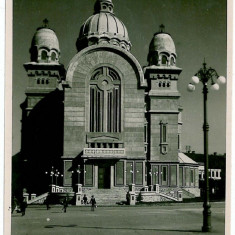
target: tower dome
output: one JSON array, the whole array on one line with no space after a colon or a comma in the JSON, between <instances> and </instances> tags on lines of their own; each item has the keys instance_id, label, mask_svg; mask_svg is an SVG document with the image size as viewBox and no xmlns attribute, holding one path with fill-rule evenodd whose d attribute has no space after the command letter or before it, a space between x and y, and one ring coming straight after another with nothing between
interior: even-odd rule
<instances>
[{"instance_id":1,"label":"tower dome","mask_svg":"<svg viewBox=\"0 0 235 235\"><path fill-rule=\"evenodd\" d=\"M39 27L33 37L30 50L31 56L31 60L32 62L45 63L59 63L60 50L59 46L59 42L57 37L55 33L52 29L48 28L48 20L46 19L42 22L45 24L41 27Z\"/></svg>"},{"instance_id":2,"label":"tower dome","mask_svg":"<svg viewBox=\"0 0 235 235\"><path fill-rule=\"evenodd\" d=\"M175 66L177 56L174 42L170 34L163 32L164 25L161 25L161 32L155 33L149 47L149 52L148 59L149 65L171 66Z\"/></svg>"},{"instance_id":3,"label":"tower dome","mask_svg":"<svg viewBox=\"0 0 235 235\"><path fill-rule=\"evenodd\" d=\"M113 45L122 47L124 49L129 51L131 47L131 44L129 39L127 30L123 22L116 17L113 12L113 5L112 0L97 0L95 4L94 10L94 14L90 17L87 20L81 27L79 37L77 41L77 46L78 52L85 47L88 46L101 43L109 43Z\"/></svg>"}]
</instances>

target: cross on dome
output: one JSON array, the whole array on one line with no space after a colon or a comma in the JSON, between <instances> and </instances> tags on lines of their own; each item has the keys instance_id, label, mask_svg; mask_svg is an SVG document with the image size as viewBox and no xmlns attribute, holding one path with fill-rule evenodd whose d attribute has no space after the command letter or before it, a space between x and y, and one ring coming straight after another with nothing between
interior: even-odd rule
<instances>
[{"instance_id":1,"label":"cross on dome","mask_svg":"<svg viewBox=\"0 0 235 235\"><path fill-rule=\"evenodd\" d=\"M43 21L43 26L44 28L48 28L49 24L49 21L46 17Z\"/></svg>"},{"instance_id":2,"label":"cross on dome","mask_svg":"<svg viewBox=\"0 0 235 235\"><path fill-rule=\"evenodd\" d=\"M160 30L158 30L162 33L164 33L165 29L165 27L162 23L159 27Z\"/></svg>"}]
</instances>

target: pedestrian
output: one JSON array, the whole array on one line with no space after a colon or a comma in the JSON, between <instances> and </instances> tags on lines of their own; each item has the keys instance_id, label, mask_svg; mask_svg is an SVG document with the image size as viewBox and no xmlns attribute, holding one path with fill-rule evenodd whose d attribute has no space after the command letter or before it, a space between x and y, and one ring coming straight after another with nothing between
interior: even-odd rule
<instances>
[{"instance_id":1,"label":"pedestrian","mask_svg":"<svg viewBox=\"0 0 235 235\"><path fill-rule=\"evenodd\" d=\"M63 201L63 206L62 210L63 210L65 214L68 206L67 198L65 197Z\"/></svg>"},{"instance_id":2,"label":"pedestrian","mask_svg":"<svg viewBox=\"0 0 235 235\"><path fill-rule=\"evenodd\" d=\"M18 207L17 209L18 203L18 201L16 197L14 196L12 200L12 209L11 213L13 213L15 210L17 213Z\"/></svg>"},{"instance_id":3,"label":"pedestrian","mask_svg":"<svg viewBox=\"0 0 235 235\"><path fill-rule=\"evenodd\" d=\"M88 204L88 200L86 194L84 194L83 201L84 205Z\"/></svg>"},{"instance_id":4,"label":"pedestrian","mask_svg":"<svg viewBox=\"0 0 235 235\"><path fill-rule=\"evenodd\" d=\"M49 202L49 197L48 195L45 201L46 207L48 211L50 209Z\"/></svg>"},{"instance_id":5,"label":"pedestrian","mask_svg":"<svg viewBox=\"0 0 235 235\"><path fill-rule=\"evenodd\" d=\"M96 201L94 196L93 194L90 201L91 207L91 211L95 211L94 210L96 206Z\"/></svg>"},{"instance_id":6,"label":"pedestrian","mask_svg":"<svg viewBox=\"0 0 235 235\"><path fill-rule=\"evenodd\" d=\"M23 217L25 214L26 209L27 207L27 203L26 198L24 198L21 204L21 212Z\"/></svg>"}]
</instances>

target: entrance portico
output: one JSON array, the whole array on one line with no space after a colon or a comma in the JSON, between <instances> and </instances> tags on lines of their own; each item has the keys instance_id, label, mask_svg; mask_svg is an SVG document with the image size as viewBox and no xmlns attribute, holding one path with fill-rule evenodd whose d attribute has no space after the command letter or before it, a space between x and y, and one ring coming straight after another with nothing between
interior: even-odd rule
<instances>
[{"instance_id":1,"label":"entrance portico","mask_svg":"<svg viewBox=\"0 0 235 235\"><path fill-rule=\"evenodd\" d=\"M123 148L85 148L84 151L84 155L83 155L85 166L84 177L85 181L85 185L88 180L87 177L92 177L92 181L94 182L92 186L99 189L110 189L114 187L114 180L115 176L114 172L115 164L120 160L125 158L125 149ZM92 171L91 173L87 172L87 169L90 169ZM94 167L87 167L88 165L92 165ZM94 177L93 175L94 172Z\"/></svg>"}]
</instances>

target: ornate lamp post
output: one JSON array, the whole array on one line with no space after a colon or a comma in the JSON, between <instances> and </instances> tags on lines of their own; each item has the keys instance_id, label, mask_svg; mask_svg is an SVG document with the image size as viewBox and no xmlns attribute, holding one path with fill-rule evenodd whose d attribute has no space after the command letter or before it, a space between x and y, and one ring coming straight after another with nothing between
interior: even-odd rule
<instances>
[{"instance_id":1,"label":"ornate lamp post","mask_svg":"<svg viewBox=\"0 0 235 235\"><path fill-rule=\"evenodd\" d=\"M45 174L48 175L50 173L51 181L52 186L53 184L53 177L55 173L54 168L54 167L53 165L50 172L48 172L46 170Z\"/></svg>"},{"instance_id":2,"label":"ornate lamp post","mask_svg":"<svg viewBox=\"0 0 235 235\"><path fill-rule=\"evenodd\" d=\"M192 77L192 81L188 86L188 91L194 91L195 89L195 85L199 83L201 81L203 85L203 90L204 112L204 122L203 126L204 138L204 167L205 171L204 196L204 201L203 208L204 206L203 217L203 222L202 231L205 232L210 232L211 230L211 212L210 208L211 208L209 200L209 185L208 164L208 139L209 125L207 121L207 101L208 87L208 83L211 83L211 89L214 90L219 90L219 84L224 84L226 83L226 79L222 76L218 76L217 72L212 68L207 68L204 60L203 67Z\"/></svg>"},{"instance_id":3,"label":"ornate lamp post","mask_svg":"<svg viewBox=\"0 0 235 235\"><path fill-rule=\"evenodd\" d=\"M63 173L62 175L58 170L57 168L55 172L56 182L56 186L58 182L57 181L58 177L63 177ZM59 181L60 181L60 180L59 179Z\"/></svg>"}]
</instances>

